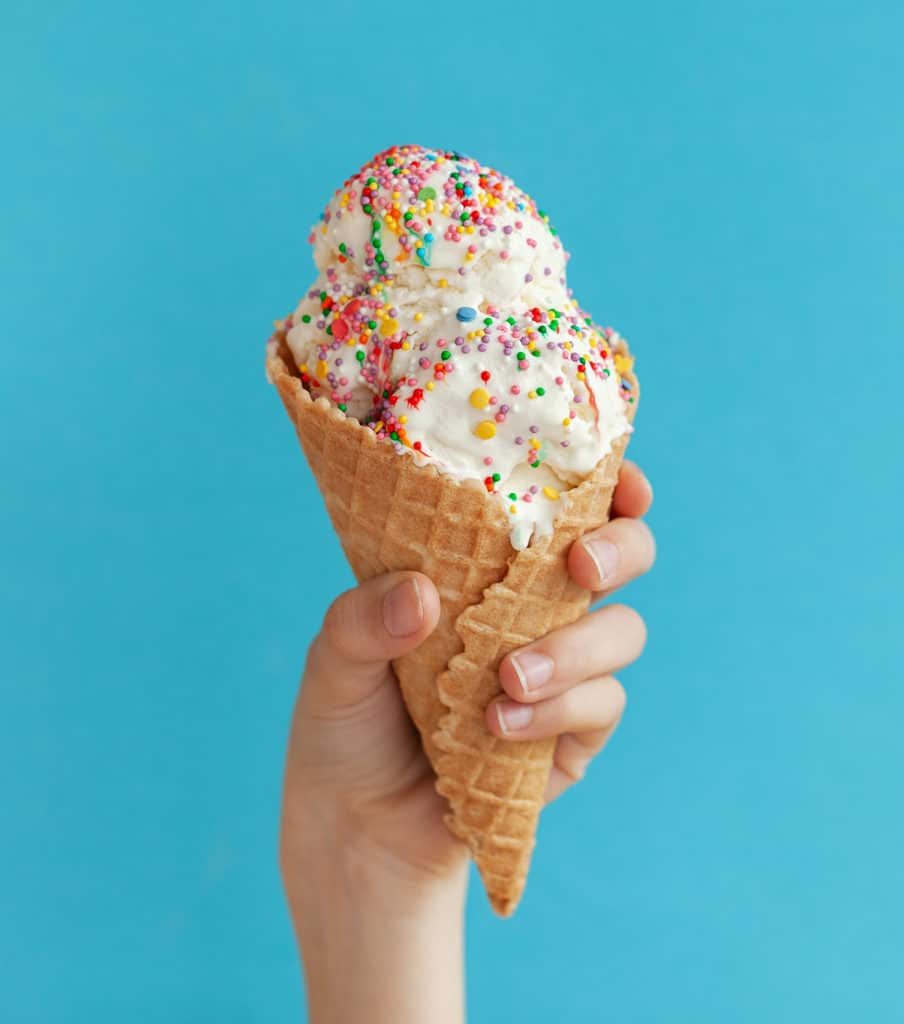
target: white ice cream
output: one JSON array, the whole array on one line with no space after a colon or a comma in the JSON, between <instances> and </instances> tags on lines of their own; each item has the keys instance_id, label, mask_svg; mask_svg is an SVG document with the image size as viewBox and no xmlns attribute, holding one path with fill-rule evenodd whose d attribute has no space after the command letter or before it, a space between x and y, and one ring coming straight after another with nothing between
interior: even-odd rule
<instances>
[{"instance_id":1,"label":"white ice cream","mask_svg":"<svg viewBox=\"0 0 904 1024\"><path fill-rule=\"evenodd\" d=\"M324 396L419 461L428 461L459 478L477 478L502 502L512 521L512 546L523 549L532 537L549 533L569 489L587 475L630 427L625 412L631 385L620 377L628 365L613 331L597 328L569 297L565 277L566 254L544 216L509 179L456 154L398 146L378 156L335 194L312 236L319 277L292 317L287 339L308 389Z\"/></svg>"}]
</instances>

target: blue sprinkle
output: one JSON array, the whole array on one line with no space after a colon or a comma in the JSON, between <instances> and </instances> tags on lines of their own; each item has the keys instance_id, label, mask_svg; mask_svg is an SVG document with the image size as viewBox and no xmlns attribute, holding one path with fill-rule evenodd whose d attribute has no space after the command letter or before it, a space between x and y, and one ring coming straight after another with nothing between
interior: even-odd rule
<instances>
[{"instance_id":1,"label":"blue sprinkle","mask_svg":"<svg viewBox=\"0 0 904 1024\"><path fill-rule=\"evenodd\" d=\"M423 258L426 254L426 250L422 247L418 247L416 250L416 254L419 258Z\"/></svg>"},{"instance_id":2,"label":"blue sprinkle","mask_svg":"<svg viewBox=\"0 0 904 1024\"><path fill-rule=\"evenodd\" d=\"M465 322L473 321L476 317L477 314L475 308L464 306L457 309L456 316L459 322Z\"/></svg>"},{"instance_id":3,"label":"blue sprinkle","mask_svg":"<svg viewBox=\"0 0 904 1024\"><path fill-rule=\"evenodd\" d=\"M424 237L424 241L429 244L433 241L433 237L432 233L427 232L429 233L425 233Z\"/></svg>"}]
</instances>

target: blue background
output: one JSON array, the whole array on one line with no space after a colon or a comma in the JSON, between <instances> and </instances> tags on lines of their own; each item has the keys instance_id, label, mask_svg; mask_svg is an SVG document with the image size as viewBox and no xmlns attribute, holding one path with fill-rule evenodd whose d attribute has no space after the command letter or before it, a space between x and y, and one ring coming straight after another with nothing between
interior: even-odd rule
<instances>
[{"instance_id":1,"label":"blue background","mask_svg":"<svg viewBox=\"0 0 904 1024\"><path fill-rule=\"evenodd\" d=\"M473 1021L842 1021L901 1020L902 879L902 548L900 531L904 282L902 7L896 3L783 2L494 5L244 4L7 3L0 35L3 158L0 162L1 495L0 970L4 1021L298 1021L303 994L276 871L275 834L284 734L304 650L326 606L351 581L282 408L263 380L263 345L274 317L288 312L314 275L305 237L331 191L371 153L403 140L459 148L510 173L551 212L574 257L569 279L583 302L633 341L644 394L632 452L656 484L657 571L627 593L650 623L648 653L625 677L630 709L618 738L581 787L546 814L527 898L511 923L494 920L477 885L469 898L469 998Z\"/></svg>"}]
</instances>

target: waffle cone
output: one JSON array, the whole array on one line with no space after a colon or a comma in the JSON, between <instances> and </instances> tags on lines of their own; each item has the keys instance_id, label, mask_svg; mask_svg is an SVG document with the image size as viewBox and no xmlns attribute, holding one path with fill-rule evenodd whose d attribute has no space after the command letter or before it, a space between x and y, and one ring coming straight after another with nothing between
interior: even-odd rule
<instances>
[{"instance_id":1,"label":"waffle cone","mask_svg":"<svg viewBox=\"0 0 904 1024\"><path fill-rule=\"evenodd\" d=\"M407 706L437 777L436 788L450 804L445 820L450 831L469 845L494 910L505 917L513 912L523 891L555 748L555 739L519 743L494 737L485 725L485 708L500 692L497 669L504 654L578 618L587 610L591 594L570 580L565 559L574 539L606 522L627 440L626 434L580 485L571 490L551 533L519 552L510 545L510 522L500 501L490 498L479 481L458 481L429 465L419 466L322 398L314 400L301 384L283 334L278 331L268 348L267 370L292 421L350 565L359 582L388 571L419 570L435 581L442 607L438 626L422 646L393 663Z\"/></svg>"}]
</instances>

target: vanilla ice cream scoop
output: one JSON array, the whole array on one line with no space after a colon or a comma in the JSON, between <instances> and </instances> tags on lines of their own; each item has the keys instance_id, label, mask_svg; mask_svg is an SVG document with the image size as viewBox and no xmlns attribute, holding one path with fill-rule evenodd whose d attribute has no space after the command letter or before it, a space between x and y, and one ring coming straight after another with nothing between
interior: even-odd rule
<instances>
[{"instance_id":1,"label":"vanilla ice cream scoop","mask_svg":"<svg viewBox=\"0 0 904 1024\"><path fill-rule=\"evenodd\" d=\"M512 545L521 550L533 536L547 535L568 494L610 451L614 440L631 430L625 406L634 400L625 374L631 367L614 331L597 327L569 296L565 279L565 253L544 215L509 179L457 154L405 145L378 155L336 193L312 235L320 276L288 322L287 339L306 387L362 422L403 453L461 479L475 478L503 504L512 522Z\"/></svg>"}]
</instances>

